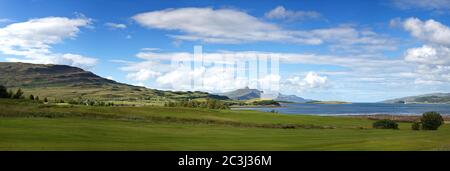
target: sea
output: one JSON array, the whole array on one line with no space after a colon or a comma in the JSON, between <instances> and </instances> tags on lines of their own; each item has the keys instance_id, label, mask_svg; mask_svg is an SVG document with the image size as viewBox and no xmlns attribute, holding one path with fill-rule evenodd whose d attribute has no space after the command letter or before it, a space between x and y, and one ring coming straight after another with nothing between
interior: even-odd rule
<instances>
[{"instance_id":1,"label":"sea","mask_svg":"<svg viewBox=\"0 0 450 171\"><path fill-rule=\"evenodd\" d=\"M234 108L234 110L256 110L268 112L273 112L285 114L296 114L319 115L375 115L379 114L394 115L420 115L425 112L431 111L435 111L440 113L444 115L450 115L450 104L404 104L396 103L392 104L388 103L361 103L339 104L320 104L298 103L283 103L281 107L262 107L240 108Z\"/></svg>"}]
</instances>

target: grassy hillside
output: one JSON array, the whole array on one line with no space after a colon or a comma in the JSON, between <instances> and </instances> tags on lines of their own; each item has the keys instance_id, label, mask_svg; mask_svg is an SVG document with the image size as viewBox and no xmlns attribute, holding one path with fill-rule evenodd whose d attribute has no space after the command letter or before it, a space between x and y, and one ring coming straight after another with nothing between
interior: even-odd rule
<instances>
[{"instance_id":1,"label":"grassy hillside","mask_svg":"<svg viewBox=\"0 0 450 171\"><path fill-rule=\"evenodd\" d=\"M410 131L410 123L400 123L400 130L379 130L371 128L371 120L360 118L328 117L296 115L285 115L252 111L214 110L186 108L144 107L102 107L41 104L23 100L0 99L0 146L0 150L450 150L450 127L447 123L437 131Z\"/></svg>"},{"instance_id":2,"label":"grassy hillside","mask_svg":"<svg viewBox=\"0 0 450 171\"><path fill-rule=\"evenodd\" d=\"M178 92L164 91L120 83L104 78L98 76L90 72L74 67L63 65L50 65L22 63L4 62L0 62L0 84L12 89L22 88L25 92L25 97L31 94L36 96L45 97L52 101L57 100L86 99L106 101L111 101L120 104L162 105L165 101L184 99L224 98L218 96L209 94L204 92Z\"/></svg>"}]
</instances>

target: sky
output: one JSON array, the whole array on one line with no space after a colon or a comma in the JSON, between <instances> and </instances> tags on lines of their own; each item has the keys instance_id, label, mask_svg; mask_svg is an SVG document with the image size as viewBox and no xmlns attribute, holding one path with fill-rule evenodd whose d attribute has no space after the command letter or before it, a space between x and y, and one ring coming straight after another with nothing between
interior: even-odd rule
<instances>
[{"instance_id":1,"label":"sky","mask_svg":"<svg viewBox=\"0 0 450 171\"><path fill-rule=\"evenodd\" d=\"M196 90L219 93L245 87L261 89L265 83L277 83L277 90L283 94L292 94L309 99L360 102L374 102L399 97L439 92L450 92L450 0L374 0L370 1L350 0L329 1L321 0L277 1L200 1L165 1L75 0L0 0L0 62L23 62L45 64L61 64L79 67L106 78L129 84L164 90ZM251 77L250 60L269 58L266 68L277 67L255 77ZM199 61L194 57L195 47L201 47L204 66L198 68L188 65ZM202 80L202 86L192 86L192 79ZM174 65L174 59L183 59L189 62ZM230 66L235 68L229 70L224 66Z\"/></svg>"}]
</instances>

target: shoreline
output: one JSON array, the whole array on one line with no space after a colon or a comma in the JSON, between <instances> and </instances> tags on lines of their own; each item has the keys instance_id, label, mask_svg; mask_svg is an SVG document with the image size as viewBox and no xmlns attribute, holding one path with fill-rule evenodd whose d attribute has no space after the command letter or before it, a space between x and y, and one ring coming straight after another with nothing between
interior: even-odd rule
<instances>
[{"instance_id":1,"label":"shoreline","mask_svg":"<svg viewBox=\"0 0 450 171\"><path fill-rule=\"evenodd\" d=\"M357 118L373 120L378 120L387 119L402 122L413 122L419 120L422 115L423 114L295 114L279 113L277 114L290 115L304 115L315 116L334 117L338 117ZM249 109L245 107L240 108L238 107L234 107L230 109L233 110L245 110L256 111L260 111L262 110ZM441 115L445 122L450 122L450 114L441 114ZM263 107L272 108L280 108L278 107L273 107L261 106L259 107L251 107L254 108L265 108Z\"/></svg>"}]
</instances>

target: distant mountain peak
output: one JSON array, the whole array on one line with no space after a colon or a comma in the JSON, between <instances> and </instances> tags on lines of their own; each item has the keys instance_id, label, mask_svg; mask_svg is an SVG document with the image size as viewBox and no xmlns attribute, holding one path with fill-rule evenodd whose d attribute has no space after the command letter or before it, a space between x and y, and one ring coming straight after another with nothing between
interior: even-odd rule
<instances>
[{"instance_id":1,"label":"distant mountain peak","mask_svg":"<svg viewBox=\"0 0 450 171\"><path fill-rule=\"evenodd\" d=\"M219 94L225 96L226 96L231 99L238 100L248 100L257 98L261 98L263 91L256 89L250 89L247 85L246 87L232 91L224 93ZM312 101L312 100L302 98L295 95L284 95L280 93L279 93L277 98L273 100L280 101L293 102L300 103Z\"/></svg>"},{"instance_id":2,"label":"distant mountain peak","mask_svg":"<svg viewBox=\"0 0 450 171\"><path fill-rule=\"evenodd\" d=\"M279 101L284 101L288 102L303 103L312 101L314 100L306 99L305 99L301 97L299 97L295 95L286 95L279 93L278 97L274 100Z\"/></svg>"},{"instance_id":3,"label":"distant mountain peak","mask_svg":"<svg viewBox=\"0 0 450 171\"><path fill-rule=\"evenodd\" d=\"M226 96L231 99L238 100L247 100L256 98L260 98L261 96L262 91L261 91L257 89L250 89L247 85L246 87L232 91L224 93L219 94L225 96Z\"/></svg>"}]
</instances>

